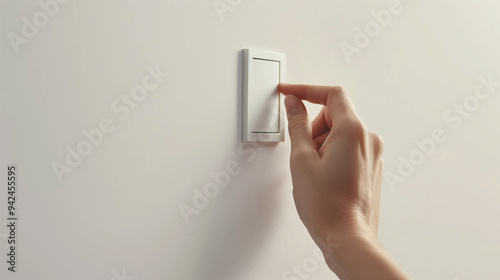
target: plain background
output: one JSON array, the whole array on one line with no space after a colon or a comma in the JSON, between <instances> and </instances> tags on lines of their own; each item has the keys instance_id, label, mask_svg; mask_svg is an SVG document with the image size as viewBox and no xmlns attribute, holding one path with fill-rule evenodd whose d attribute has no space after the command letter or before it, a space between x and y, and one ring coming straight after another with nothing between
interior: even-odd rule
<instances>
[{"instance_id":1,"label":"plain background","mask_svg":"<svg viewBox=\"0 0 500 280\"><path fill-rule=\"evenodd\" d=\"M392 187L384 180L379 239L402 267L414 279L500 279L500 231L500 126L500 88L478 106L457 130L442 115L473 94L480 76L499 80L500 4L495 1L400 1L404 9L348 63L339 46L343 41L352 45L356 27L363 29L374 17L370 14L385 9L390 1L243 1L220 18L211 1L70 1L15 54L7 36L10 31L21 35L22 17L30 18L42 8L34 1L1 1L0 81L1 151L2 169L13 162L18 168L18 273L7 273L5 261L0 262L1 279L118 279L124 272L137 280L176 279L283 279L292 266L308 265L307 279L336 279L323 262L311 268L316 247L298 218L292 199L288 134L285 143L254 146L241 144L241 50L246 47L287 54L287 82L345 86L349 91L357 110L369 130L380 134L385 140L385 171L397 173L400 157L407 158L417 148L415 141L430 137L433 130L441 127L448 137L405 181ZM60 183L51 167L52 161L64 162L67 146L75 147L84 137L81 130L97 128L101 118L110 118L117 127ZM110 109L111 102L141 83L147 68L157 66L171 75L122 121ZM178 206L192 204L193 193L213 181L209 174L223 170L230 161L236 161L242 171L186 225ZM0 225L6 223L6 187L0 189ZM5 226L0 227L1 260L7 247ZM312 119L321 107L307 104ZM6 183L6 169L0 177Z\"/></svg>"}]
</instances>

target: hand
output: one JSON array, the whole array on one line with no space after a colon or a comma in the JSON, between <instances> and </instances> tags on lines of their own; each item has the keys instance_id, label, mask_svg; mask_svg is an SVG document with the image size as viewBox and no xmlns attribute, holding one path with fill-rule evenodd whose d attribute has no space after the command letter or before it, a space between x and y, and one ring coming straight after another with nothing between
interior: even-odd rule
<instances>
[{"instance_id":1,"label":"hand","mask_svg":"<svg viewBox=\"0 0 500 280\"><path fill-rule=\"evenodd\" d=\"M379 218L379 208L383 163L382 159L383 145L382 139L378 135L368 132L356 112L346 90L339 87L280 84L278 90L286 95L285 101L291 144L290 164L293 184L293 196L299 216L313 238L318 244L318 239L329 242L338 242L340 246L327 262L331 269L345 277L349 276L353 279L368 279L349 270L361 270L370 271L364 267L355 267L362 264L362 258L350 261L355 251L366 257L373 255L377 257L387 258L386 253L382 252L377 237ZM318 116L309 124L306 108L301 100L324 105ZM373 265L374 259L369 258L365 259L367 266Z\"/></svg>"},{"instance_id":2,"label":"hand","mask_svg":"<svg viewBox=\"0 0 500 280\"><path fill-rule=\"evenodd\" d=\"M299 216L311 234L322 236L333 231L351 234L365 234L376 240L379 216L379 198L383 164L381 158L383 146L381 138L375 134L367 132L365 127L357 115L346 91L339 87L315 86L280 84L279 91L286 95L285 100L292 148L290 161L293 184L293 193ZM306 108L300 99L325 105L310 126L308 120Z\"/></svg>"}]
</instances>

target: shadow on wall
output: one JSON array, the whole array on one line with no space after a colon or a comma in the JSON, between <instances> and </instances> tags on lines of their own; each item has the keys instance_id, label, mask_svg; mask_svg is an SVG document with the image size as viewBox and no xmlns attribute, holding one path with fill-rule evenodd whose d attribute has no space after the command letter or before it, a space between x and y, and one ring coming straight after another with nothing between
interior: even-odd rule
<instances>
[{"instance_id":1,"label":"shadow on wall","mask_svg":"<svg viewBox=\"0 0 500 280\"><path fill-rule=\"evenodd\" d=\"M241 174L232 178L231 182L221 193L214 203L209 206L214 208L204 217L198 217L205 220L203 233L200 237L203 241L201 246L197 260L193 262L193 279L215 279L220 280L231 279L239 279L242 273L258 270L253 264L263 252L268 239L274 228L278 214L280 187L288 174L280 174L272 171L269 167L275 164L261 162L271 160L275 161L273 155L278 143L258 143L259 148L254 150L257 154L255 159L249 161L247 156L242 156L239 150L228 155L227 159L234 159L239 162L242 169ZM236 143L238 148L245 147L254 147L250 144L241 142L242 116L242 84L243 50L237 53L238 60L237 107L237 127Z\"/></svg>"},{"instance_id":2,"label":"shadow on wall","mask_svg":"<svg viewBox=\"0 0 500 280\"><path fill-rule=\"evenodd\" d=\"M234 92L238 94L237 103L236 148L231 149L226 156L220 156L227 162L236 161L241 171L238 175L231 176L229 182L215 197L211 198L207 207L200 211L199 215L193 216L193 220L189 225L185 224L180 215L176 218L182 224L181 228L171 229L172 237L167 239L174 243L165 244L165 252L162 257L158 257L156 262L149 264L142 272L142 276L147 276L152 268L161 273L167 273L168 278L183 279L231 280L240 279L242 274L258 270L254 265L264 251L267 243L275 229L279 212L280 201L283 197L283 188L289 189L291 197L291 187L283 185L290 173L279 173L274 170L284 170L282 164L286 164L288 169L288 163L277 143L261 143L257 145L241 142L242 86L242 70L243 52L238 53L237 73L238 87ZM206 183L206 174L200 181L199 187Z\"/></svg>"},{"instance_id":3,"label":"shadow on wall","mask_svg":"<svg viewBox=\"0 0 500 280\"><path fill-rule=\"evenodd\" d=\"M208 221L205 225L206 230L201 237L204 241L196 264L192 269L196 271L194 279L216 279L220 280L239 279L243 273L259 270L254 264L265 250L267 241L274 230L278 215L276 199L279 199L277 188L282 181L280 176L274 176L273 180L265 179L261 178L252 182L236 182L230 186L233 190L225 200L216 205L210 216L205 217Z\"/></svg>"}]
</instances>

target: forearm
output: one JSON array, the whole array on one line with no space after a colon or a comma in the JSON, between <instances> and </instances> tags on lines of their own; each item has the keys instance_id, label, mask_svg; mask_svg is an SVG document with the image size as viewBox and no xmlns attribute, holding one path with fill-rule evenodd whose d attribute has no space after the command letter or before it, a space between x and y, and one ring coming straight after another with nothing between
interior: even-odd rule
<instances>
[{"instance_id":1,"label":"forearm","mask_svg":"<svg viewBox=\"0 0 500 280\"><path fill-rule=\"evenodd\" d=\"M321 245L326 262L331 270L336 273L341 280L350 279L348 280L361 279L377 279L392 280L409 279L395 263L389 255L377 242L361 235L332 235L326 236L327 242Z\"/></svg>"}]
</instances>

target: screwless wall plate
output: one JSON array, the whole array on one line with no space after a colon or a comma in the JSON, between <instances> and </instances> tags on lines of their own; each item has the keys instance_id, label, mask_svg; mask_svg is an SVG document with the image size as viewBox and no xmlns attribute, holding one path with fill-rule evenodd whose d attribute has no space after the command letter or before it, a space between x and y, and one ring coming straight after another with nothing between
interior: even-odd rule
<instances>
[{"instance_id":1,"label":"screwless wall plate","mask_svg":"<svg viewBox=\"0 0 500 280\"><path fill-rule=\"evenodd\" d=\"M278 91L277 87L279 83L284 82L285 72L285 60L286 56L284 54L250 49L244 49L243 68L243 115L242 119L243 123L242 128L243 129L242 138L244 142L284 142L284 134L282 97Z\"/></svg>"}]
</instances>

